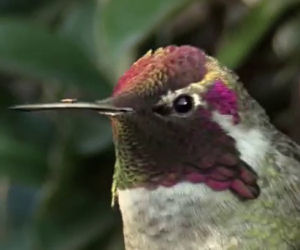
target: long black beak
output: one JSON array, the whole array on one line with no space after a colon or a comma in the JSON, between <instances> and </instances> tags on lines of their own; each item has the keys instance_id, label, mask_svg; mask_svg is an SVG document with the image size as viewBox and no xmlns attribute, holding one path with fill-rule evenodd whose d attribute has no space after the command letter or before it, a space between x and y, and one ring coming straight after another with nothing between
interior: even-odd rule
<instances>
[{"instance_id":1,"label":"long black beak","mask_svg":"<svg viewBox=\"0 0 300 250\"><path fill-rule=\"evenodd\" d=\"M109 116L114 116L133 112L133 109L128 107L118 107L113 104L113 98L109 98L101 101L91 102L79 102L78 103L76 99L64 99L60 101L62 102L51 103L33 104L17 105L10 107L10 109L22 111L34 111L55 110L80 110L78 109L86 110L90 110L95 111L101 114Z\"/></svg>"}]
</instances>

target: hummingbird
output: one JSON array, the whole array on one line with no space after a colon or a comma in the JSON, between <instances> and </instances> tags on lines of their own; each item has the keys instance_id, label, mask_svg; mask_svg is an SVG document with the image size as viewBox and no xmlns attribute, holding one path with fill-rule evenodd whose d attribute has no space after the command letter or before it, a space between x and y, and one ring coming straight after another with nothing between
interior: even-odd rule
<instances>
[{"instance_id":1,"label":"hummingbird","mask_svg":"<svg viewBox=\"0 0 300 250\"><path fill-rule=\"evenodd\" d=\"M112 96L104 100L91 103L78 102L74 99L65 99L58 103L23 105L13 107L14 109L30 111L60 109L86 109L95 111L110 118L112 126L116 158L112 187L113 201L119 204L123 222L123 231L126 250L255 250L281 250L300 249L300 147L273 126L263 108L248 93L236 74L196 47L186 45L182 46L169 46L148 52L134 63L120 78L113 91Z\"/></svg>"}]
</instances>

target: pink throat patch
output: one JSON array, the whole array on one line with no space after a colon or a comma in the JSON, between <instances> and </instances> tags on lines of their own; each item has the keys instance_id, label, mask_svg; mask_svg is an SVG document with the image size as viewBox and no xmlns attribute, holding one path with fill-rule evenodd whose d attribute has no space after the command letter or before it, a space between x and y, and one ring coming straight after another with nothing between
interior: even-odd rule
<instances>
[{"instance_id":1,"label":"pink throat patch","mask_svg":"<svg viewBox=\"0 0 300 250\"><path fill-rule=\"evenodd\" d=\"M227 159L229 164L225 165L218 162L215 163L218 165L213 165L205 169L196 168L192 166L185 168L184 173L172 172L166 173L159 178L155 178L151 180L149 187L154 187L160 186L171 187L181 182L188 182L196 184L201 182L215 191L221 191L230 190L241 199L245 200L249 199L253 199L257 198L260 192L257 183L257 177L256 173L251 170L245 163L231 159Z\"/></svg>"}]
</instances>

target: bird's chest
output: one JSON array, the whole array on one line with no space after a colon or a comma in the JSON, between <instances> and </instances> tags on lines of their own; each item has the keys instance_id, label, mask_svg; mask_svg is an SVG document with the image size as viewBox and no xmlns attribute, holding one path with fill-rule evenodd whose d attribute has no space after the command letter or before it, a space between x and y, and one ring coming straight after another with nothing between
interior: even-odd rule
<instances>
[{"instance_id":1,"label":"bird's chest","mask_svg":"<svg viewBox=\"0 0 300 250\"><path fill-rule=\"evenodd\" d=\"M119 202L123 220L125 242L127 250L162 250L166 249L183 250L214 249L223 249L223 244L235 244L234 239L227 239L222 232L222 227L219 225L222 220L226 221L226 217L230 215L232 207L226 204L229 199L231 194L228 192L214 192L207 188L201 184L181 183L170 188L160 187L154 190L149 190L142 188L123 190L118 190ZM217 204L214 200L223 201Z\"/></svg>"}]
</instances>

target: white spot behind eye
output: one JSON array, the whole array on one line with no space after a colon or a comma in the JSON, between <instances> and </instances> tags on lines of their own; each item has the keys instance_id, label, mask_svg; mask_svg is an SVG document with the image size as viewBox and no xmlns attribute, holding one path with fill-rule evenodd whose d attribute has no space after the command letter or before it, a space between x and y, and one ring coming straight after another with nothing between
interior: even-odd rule
<instances>
[{"instance_id":1,"label":"white spot behind eye","mask_svg":"<svg viewBox=\"0 0 300 250\"><path fill-rule=\"evenodd\" d=\"M270 143L269 139L265 136L263 132L257 128L248 127L242 123L238 124L234 124L230 115L225 115L218 113L216 110L213 114L213 120L220 125L225 132L233 138L235 139L236 145L241 155L241 159L243 160L256 170L258 171L261 165L264 160L267 153L270 148Z\"/></svg>"},{"instance_id":2,"label":"white spot behind eye","mask_svg":"<svg viewBox=\"0 0 300 250\"><path fill-rule=\"evenodd\" d=\"M207 105L205 101L201 98L199 94L193 94L191 95L194 101L194 105L195 107L202 106L206 107Z\"/></svg>"}]
</instances>

